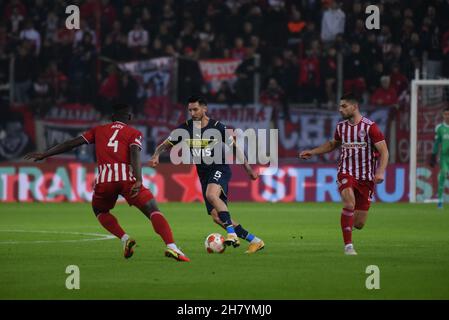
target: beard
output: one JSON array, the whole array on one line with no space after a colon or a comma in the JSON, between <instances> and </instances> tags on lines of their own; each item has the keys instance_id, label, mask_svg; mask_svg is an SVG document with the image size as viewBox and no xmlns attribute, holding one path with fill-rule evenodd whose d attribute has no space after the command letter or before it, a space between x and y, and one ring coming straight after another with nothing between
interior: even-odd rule
<instances>
[{"instance_id":1,"label":"beard","mask_svg":"<svg viewBox=\"0 0 449 320\"><path fill-rule=\"evenodd\" d=\"M343 115L342 113L342 118L345 120L351 119L352 117L352 115Z\"/></svg>"}]
</instances>

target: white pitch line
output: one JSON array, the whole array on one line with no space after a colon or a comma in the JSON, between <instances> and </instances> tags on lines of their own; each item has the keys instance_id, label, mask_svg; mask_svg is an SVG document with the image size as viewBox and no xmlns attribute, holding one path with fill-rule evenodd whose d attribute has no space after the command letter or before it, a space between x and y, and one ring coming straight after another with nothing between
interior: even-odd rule
<instances>
[{"instance_id":1,"label":"white pitch line","mask_svg":"<svg viewBox=\"0 0 449 320\"><path fill-rule=\"evenodd\" d=\"M55 234L61 234L78 235L93 236L98 238L93 238L73 240L52 240L20 241L16 241L12 240L8 241L0 241L0 245L3 244L23 244L23 243L27 244L50 243L73 243L78 242L95 241L115 239L115 236L103 234L91 233L75 232L55 231L33 230L0 230L0 232L23 233L32 233Z\"/></svg>"}]
</instances>

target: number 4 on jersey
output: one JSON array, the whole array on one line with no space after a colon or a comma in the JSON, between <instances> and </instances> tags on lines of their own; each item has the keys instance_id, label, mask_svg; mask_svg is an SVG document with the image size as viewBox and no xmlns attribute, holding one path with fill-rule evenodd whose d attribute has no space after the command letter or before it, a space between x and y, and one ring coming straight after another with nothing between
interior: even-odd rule
<instances>
[{"instance_id":1,"label":"number 4 on jersey","mask_svg":"<svg viewBox=\"0 0 449 320\"><path fill-rule=\"evenodd\" d=\"M108 144L107 145L108 147L112 147L114 148L114 152L115 154L118 150L118 140L115 140L116 137L119 131L119 129L116 129L113 134L109 140Z\"/></svg>"}]
</instances>

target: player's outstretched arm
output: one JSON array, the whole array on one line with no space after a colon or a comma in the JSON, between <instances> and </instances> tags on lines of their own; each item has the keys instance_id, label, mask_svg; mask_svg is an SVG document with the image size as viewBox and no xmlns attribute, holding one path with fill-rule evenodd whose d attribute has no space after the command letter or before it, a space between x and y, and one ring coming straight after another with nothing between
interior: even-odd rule
<instances>
[{"instance_id":1,"label":"player's outstretched arm","mask_svg":"<svg viewBox=\"0 0 449 320\"><path fill-rule=\"evenodd\" d=\"M67 152L83 144L87 143L85 139L82 136L75 138L56 145L46 151L42 153L39 152L29 153L24 156L24 159L30 160L31 159L35 161L36 162L55 155Z\"/></svg>"},{"instance_id":2,"label":"player's outstretched arm","mask_svg":"<svg viewBox=\"0 0 449 320\"><path fill-rule=\"evenodd\" d=\"M324 154L332 151L341 145L341 142L336 140L330 140L332 141L328 141L320 146L310 150L305 150L301 152L300 151L299 157L300 159L304 159L306 160L311 158L312 156L317 155Z\"/></svg>"},{"instance_id":3,"label":"player's outstretched arm","mask_svg":"<svg viewBox=\"0 0 449 320\"><path fill-rule=\"evenodd\" d=\"M242 150L238 147L237 146L235 142L232 145L237 158L241 164L242 162L245 169L245 170L249 176L252 180L256 180L259 176L259 174L253 170L251 166L247 160L247 158Z\"/></svg>"},{"instance_id":4,"label":"player's outstretched arm","mask_svg":"<svg viewBox=\"0 0 449 320\"><path fill-rule=\"evenodd\" d=\"M131 145L130 148L130 162L133 172L134 177L136 178L136 182L133 185L131 189L131 197L133 197L137 196L140 190L142 183L142 172L141 167L140 148L136 145Z\"/></svg>"},{"instance_id":5,"label":"player's outstretched arm","mask_svg":"<svg viewBox=\"0 0 449 320\"><path fill-rule=\"evenodd\" d=\"M156 167L159 163L159 156L166 151L170 149L174 145L171 143L167 140L166 140L158 146L157 147L153 155L149 161L150 168L151 167Z\"/></svg>"},{"instance_id":6,"label":"player's outstretched arm","mask_svg":"<svg viewBox=\"0 0 449 320\"><path fill-rule=\"evenodd\" d=\"M375 183L381 183L385 180L384 179L385 170L388 164L389 158L389 153L387 145L384 139L383 141L378 142L374 145L380 155L379 166L377 167L374 179L375 179Z\"/></svg>"}]
</instances>

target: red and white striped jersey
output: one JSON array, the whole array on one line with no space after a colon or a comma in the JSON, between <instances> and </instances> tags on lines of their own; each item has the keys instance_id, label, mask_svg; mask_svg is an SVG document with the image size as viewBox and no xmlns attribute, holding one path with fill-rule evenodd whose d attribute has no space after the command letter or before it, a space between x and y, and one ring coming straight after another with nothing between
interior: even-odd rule
<instances>
[{"instance_id":1,"label":"red and white striped jersey","mask_svg":"<svg viewBox=\"0 0 449 320\"><path fill-rule=\"evenodd\" d=\"M348 120L342 121L337 124L334 136L334 140L341 142L341 150L340 159L338 165L338 173L347 174L351 175L357 180L374 180L375 166L375 157L376 149L373 145L385 139L377 124L367 118L363 117L361 121L357 124L351 124Z\"/></svg>"},{"instance_id":2,"label":"red and white striped jersey","mask_svg":"<svg viewBox=\"0 0 449 320\"><path fill-rule=\"evenodd\" d=\"M130 157L129 150L130 146L135 145L142 149L142 135L140 131L122 122L116 121L115 122L95 127L82 134L82 137L90 144L95 144L96 155L98 167L98 173L96 179L96 183L102 183L124 181L135 181L130 163Z\"/></svg>"}]
</instances>

